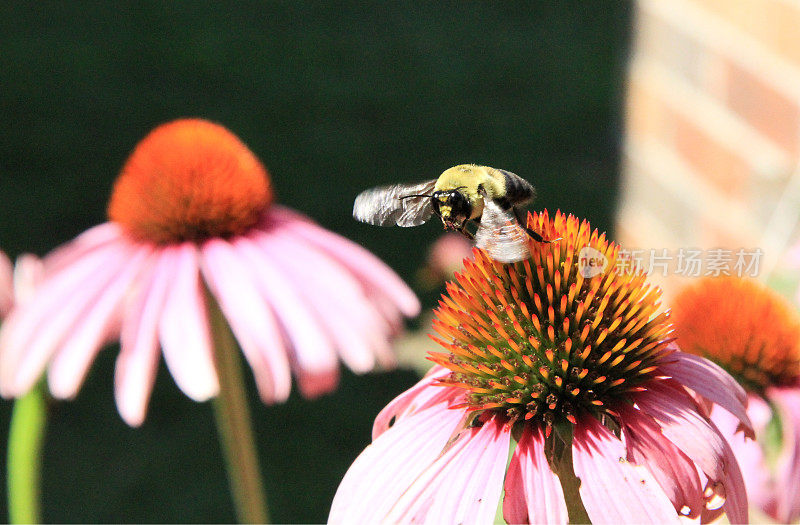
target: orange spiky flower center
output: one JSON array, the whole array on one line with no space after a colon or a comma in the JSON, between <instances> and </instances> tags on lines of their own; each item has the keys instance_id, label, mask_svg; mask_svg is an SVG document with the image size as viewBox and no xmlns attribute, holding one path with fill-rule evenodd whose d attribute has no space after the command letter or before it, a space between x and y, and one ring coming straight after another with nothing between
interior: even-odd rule
<instances>
[{"instance_id":1,"label":"orange spiky flower center","mask_svg":"<svg viewBox=\"0 0 800 525\"><path fill-rule=\"evenodd\" d=\"M241 233L256 223L273 198L268 174L254 154L233 134L222 126L201 119L181 119L157 127L138 144L128 159L115 183L108 209L109 220L120 223L134 239L161 244L188 241L200 241L213 237L229 237Z\"/></svg>"},{"instance_id":2,"label":"orange spiky flower center","mask_svg":"<svg viewBox=\"0 0 800 525\"><path fill-rule=\"evenodd\" d=\"M752 279L730 276L705 278L685 288L675 297L672 308L677 342L681 350L703 356L722 366L746 388L761 395L767 386L785 386L797 383L800 372L800 316L792 305L775 291Z\"/></svg>"},{"instance_id":3,"label":"orange spiky flower center","mask_svg":"<svg viewBox=\"0 0 800 525\"><path fill-rule=\"evenodd\" d=\"M502 414L514 422L522 420L546 425L547 431L562 418L574 423L583 414L616 416L613 407L655 377L658 364L671 352L666 346L671 328L666 313L658 313L660 289L647 284L643 272L626 270L617 264L619 247L591 228L588 222L557 212L552 220L546 211L528 216L528 226L548 239L562 239L549 244L529 240L531 257L513 264L501 264L475 249L475 261L465 261L465 267L448 286L441 300L432 326L444 339L435 338L449 353L431 353L429 358L452 371L440 384L463 388L468 401L458 406L477 413L488 411ZM587 259L593 257L607 263L587 264Z\"/></svg>"}]
</instances>

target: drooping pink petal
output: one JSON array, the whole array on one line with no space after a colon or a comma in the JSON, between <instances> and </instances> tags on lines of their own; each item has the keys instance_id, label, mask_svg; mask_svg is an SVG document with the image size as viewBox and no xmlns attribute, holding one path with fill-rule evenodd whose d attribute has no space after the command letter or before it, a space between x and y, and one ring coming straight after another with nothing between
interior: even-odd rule
<instances>
[{"instance_id":1,"label":"drooping pink petal","mask_svg":"<svg viewBox=\"0 0 800 525\"><path fill-rule=\"evenodd\" d=\"M711 488L725 498L725 510L731 523L741 523L747 521L747 498L743 478L730 446L713 423L700 415L691 397L678 385L670 380L649 385L648 390L637 394L635 401L638 408L657 422L664 437L668 439L693 461L708 478L711 483Z\"/></svg>"},{"instance_id":2,"label":"drooping pink petal","mask_svg":"<svg viewBox=\"0 0 800 525\"><path fill-rule=\"evenodd\" d=\"M159 358L158 329L159 320L165 303L167 291L174 276L173 268L176 254L174 250L167 249L159 252L156 258L140 277L131 299L123 315L120 342L120 352L116 360L115 377L115 398L118 410L124 421L131 426L140 426L144 420L147 410L147 405L155 380Z\"/></svg>"},{"instance_id":3,"label":"drooping pink petal","mask_svg":"<svg viewBox=\"0 0 800 525\"><path fill-rule=\"evenodd\" d=\"M111 338L115 338L119 335L111 330L118 325L118 320L121 316L123 299L130 292L132 283L141 273L145 262L152 252L150 246L143 246L131 254L123 264L119 271L98 295L92 303L88 304L82 317L77 319L69 334L68 333L50 363L48 371L48 381L50 392L57 398L68 399L76 395L95 356L105 342Z\"/></svg>"},{"instance_id":4,"label":"drooping pink petal","mask_svg":"<svg viewBox=\"0 0 800 525\"><path fill-rule=\"evenodd\" d=\"M282 252L283 246L269 236L259 236L257 240L260 247L275 265L278 272L284 275L284 279L292 283L294 288L335 344L335 350L349 368L363 372L373 369L375 362L372 342L378 334L374 326L365 326L363 331L358 329L357 320L349 317L339 304L342 300L331 283L320 280L308 279L304 273L308 268L301 269L291 262L291 258Z\"/></svg>"},{"instance_id":5,"label":"drooping pink petal","mask_svg":"<svg viewBox=\"0 0 800 525\"><path fill-rule=\"evenodd\" d=\"M85 255L108 244L126 242L126 239L119 225L112 222L107 222L90 228L68 243L54 250L43 260L46 274L56 273L69 266Z\"/></svg>"},{"instance_id":6,"label":"drooping pink petal","mask_svg":"<svg viewBox=\"0 0 800 525\"><path fill-rule=\"evenodd\" d=\"M671 502L647 468L628 462L624 443L591 417L584 417L576 427L573 445L573 459L575 474L581 481L580 492L583 503L591 521L595 525L607 524L679 523L680 519Z\"/></svg>"},{"instance_id":7,"label":"drooping pink petal","mask_svg":"<svg viewBox=\"0 0 800 525\"><path fill-rule=\"evenodd\" d=\"M725 466L726 477L722 481L722 486L725 496L725 501L723 509L730 523L735 524L748 523L748 502L746 488L741 471L735 456L727 441L724 441L723 456L721 461ZM712 421L711 426L718 432Z\"/></svg>"},{"instance_id":8,"label":"drooping pink petal","mask_svg":"<svg viewBox=\"0 0 800 525\"><path fill-rule=\"evenodd\" d=\"M241 237L232 242L243 263L249 266L257 290L265 303L269 304L291 344L289 349L294 370L299 378L308 377L310 383L301 380L301 389L306 396L327 391L338 382L338 362L333 342L326 333L309 305L298 295L296 288L278 268L271 259L264 254L252 240L247 237ZM320 389L321 385L329 387Z\"/></svg>"},{"instance_id":9,"label":"drooping pink petal","mask_svg":"<svg viewBox=\"0 0 800 525\"><path fill-rule=\"evenodd\" d=\"M243 262L229 242L219 239L212 239L203 244L201 251L202 257L202 271L210 289L216 298L253 371L261 399L268 403L286 401L291 390L291 377L289 361L282 334L273 313L257 291L256 282L249 267Z\"/></svg>"},{"instance_id":10,"label":"drooping pink petal","mask_svg":"<svg viewBox=\"0 0 800 525\"><path fill-rule=\"evenodd\" d=\"M189 242L165 248L162 257L169 257L172 262L172 277L162 315L159 321L159 336L166 364L177 385L187 396L196 401L204 401L217 395L219 387L212 351L210 330L206 303L200 281L199 264L199 256L196 245Z\"/></svg>"},{"instance_id":11,"label":"drooping pink petal","mask_svg":"<svg viewBox=\"0 0 800 525\"><path fill-rule=\"evenodd\" d=\"M738 431L741 422L729 412L716 406L711 413L712 420L730 445L742 472L750 505L758 507L774 517L776 516L776 489L760 443L754 439L746 438L743 433ZM753 424L757 436L762 436L772 416L772 409L759 395L749 394L747 412Z\"/></svg>"},{"instance_id":12,"label":"drooping pink petal","mask_svg":"<svg viewBox=\"0 0 800 525\"><path fill-rule=\"evenodd\" d=\"M525 426L508 468L504 485L505 495L503 506L503 516L507 523L533 523L566 524L568 520L567 510L561 485L559 479L551 470L546 458L544 448L545 437L540 429Z\"/></svg>"},{"instance_id":13,"label":"drooping pink petal","mask_svg":"<svg viewBox=\"0 0 800 525\"><path fill-rule=\"evenodd\" d=\"M14 303L13 267L13 265L6 254L0 251L0 319L3 319L10 311Z\"/></svg>"},{"instance_id":14,"label":"drooping pink petal","mask_svg":"<svg viewBox=\"0 0 800 525\"><path fill-rule=\"evenodd\" d=\"M341 293L347 293L350 299L362 302L362 308L371 322L378 327L383 334L389 334L391 326L380 314L375 305L370 289L351 268L334 257L326 250L295 236L286 229L270 231L271 237L280 241L286 248L288 253L301 253L308 257L308 260L312 260L332 278L342 280L347 287Z\"/></svg>"},{"instance_id":15,"label":"drooping pink petal","mask_svg":"<svg viewBox=\"0 0 800 525\"><path fill-rule=\"evenodd\" d=\"M396 502L386 518L386 522L467 523L492 523L502 492L510 441L510 430L494 418L479 428L473 428L463 431L454 443L412 482Z\"/></svg>"},{"instance_id":16,"label":"drooping pink petal","mask_svg":"<svg viewBox=\"0 0 800 525\"><path fill-rule=\"evenodd\" d=\"M775 517L782 523L796 522L800 514L800 389L793 387L772 388L766 393L776 405L780 413L784 447L776 466L777 476L776 490L777 496Z\"/></svg>"},{"instance_id":17,"label":"drooping pink petal","mask_svg":"<svg viewBox=\"0 0 800 525\"><path fill-rule=\"evenodd\" d=\"M461 411L449 410L443 406L437 406L417 413L407 418L400 420L365 449L354 462L345 475L335 495L328 520L330 524L375 523L384 522L392 506L415 479L433 463L441 453L462 417Z\"/></svg>"},{"instance_id":18,"label":"drooping pink petal","mask_svg":"<svg viewBox=\"0 0 800 525\"><path fill-rule=\"evenodd\" d=\"M78 321L85 315L87 309L96 299L126 264L131 252L125 244L109 244L88 254L70 266L44 280L35 295L24 307L14 310L0 330L0 391L6 396L17 396L27 391L39 378L47 362Z\"/></svg>"},{"instance_id":19,"label":"drooping pink petal","mask_svg":"<svg viewBox=\"0 0 800 525\"><path fill-rule=\"evenodd\" d=\"M406 316L414 316L418 314L420 309L420 304L418 299L408 287L391 269L371 253L360 246L334 233L320 227L298 213L281 206L273 206L269 213L280 219L285 221L282 226L289 229L308 242L324 249L342 264L358 274L363 279L377 292L387 294Z\"/></svg>"},{"instance_id":20,"label":"drooping pink petal","mask_svg":"<svg viewBox=\"0 0 800 525\"><path fill-rule=\"evenodd\" d=\"M375 365L375 354L391 352L386 339L385 325L362 292L356 280L340 266L326 256L291 237L273 231L268 235L259 232L253 236L261 249L265 251L306 299L307 304L316 304L320 315L337 340L337 350L344 363L358 374L372 370Z\"/></svg>"},{"instance_id":21,"label":"drooping pink petal","mask_svg":"<svg viewBox=\"0 0 800 525\"><path fill-rule=\"evenodd\" d=\"M449 375L451 371L439 365L435 365L417 384L399 395L380 411L373 424L372 439L377 439L381 434L389 429L396 420L409 416L438 404L449 402L457 395L455 389L439 387L434 384L439 380Z\"/></svg>"},{"instance_id":22,"label":"drooping pink petal","mask_svg":"<svg viewBox=\"0 0 800 525\"><path fill-rule=\"evenodd\" d=\"M669 362L660 366L661 370L695 392L732 413L739 418L748 436L754 437L752 426L746 412L747 395L742 387L726 372L716 364L699 356L677 351L669 356Z\"/></svg>"},{"instance_id":23,"label":"drooping pink petal","mask_svg":"<svg viewBox=\"0 0 800 525\"><path fill-rule=\"evenodd\" d=\"M623 424L623 432L628 453L627 458L631 463L647 467L663 491L673 504L675 511L680 514L694 519L700 516L705 506L705 500L703 496L703 485L693 462L673 444L662 435L660 427L650 417L624 404L618 408Z\"/></svg>"},{"instance_id":24,"label":"drooping pink petal","mask_svg":"<svg viewBox=\"0 0 800 525\"><path fill-rule=\"evenodd\" d=\"M389 334L395 334L400 332L403 326L404 320L403 316L395 304L384 295L376 294L367 294L376 310L387 325L389 329Z\"/></svg>"}]
</instances>

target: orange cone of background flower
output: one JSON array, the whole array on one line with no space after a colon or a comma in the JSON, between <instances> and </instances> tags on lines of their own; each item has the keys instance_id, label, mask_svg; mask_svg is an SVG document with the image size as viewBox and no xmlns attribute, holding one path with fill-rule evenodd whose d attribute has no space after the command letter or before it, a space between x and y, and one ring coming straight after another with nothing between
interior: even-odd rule
<instances>
[{"instance_id":1,"label":"orange cone of background flower","mask_svg":"<svg viewBox=\"0 0 800 525\"><path fill-rule=\"evenodd\" d=\"M394 363L387 339L401 326L401 315L415 315L420 307L415 296L389 268L358 245L323 229L294 211L274 205L268 173L249 149L224 127L202 120L184 118L155 128L133 151L115 185L108 210L110 221L92 228L45 258L46 277L28 305L13 312L0 331L0 393L6 397L23 395L47 368L49 389L56 398L71 398L77 393L97 352L106 343L119 339L122 346L116 363L115 394L119 412L129 425L140 425L144 419L161 351L169 371L182 391L198 402L216 396L219 387L212 354L205 287L218 302L254 374L260 397L267 403L284 401L290 393L292 373L296 376L302 393L310 397L333 389L338 381L338 358L358 373Z\"/></svg>"},{"instance_id":2,"label":"orange cone of background flower","mask_svg":"<svg viewBox=\"0 0 800 525\"><path fill-rule=\"evenodd\" d=\"M748 413L754 424L757 440L745 440L737 431L737 421L724 411L713 410L712 418L731 443L744 475L750 501L779 523L796 522L800 516L800 316L794 307L777 293L752 279L732 277L705 278L684 289L673 301L673 319L678 344L685 350L705 357L717 363L733 375L746 390L749 398Z\"/></svg>"},{"instance_id":3,"label":"orange cone of background flower","mask_svg":"<svg viewBox=\"0 0 800 525\"><path fill-rule=\"evenodd\" d=\"M733 524L747 521L747 502L742 477L730 447L705 413L705 404L717 403L749 430L742 388L723 370L707 360L679 351L671 342L666 314L658 312L659 289L648 286L642 273L625 273L616 265L619 248L576 218L557 213L552 220L546 212L529 216L528 226L556 243L530 243L531 257L516 264L502 265L478 250L441 299L434 324L445 352L430 354L437 366L413 388L396 398L378 415L373 428L373 443L355 460L336 493L329 518L331 523L492 523L502 496L502 515L508 523L567 523L568 515L562 485L548 464L545 441L564 425L571 425L573 471L580 480L580 496L592 523L677 523L686 517L707 523L725 512ZM578 253L587 246L608 259L608 266L584 277ZM509 448L513 436L516 443L509 462Z\"/></svg>"}]
</instances>

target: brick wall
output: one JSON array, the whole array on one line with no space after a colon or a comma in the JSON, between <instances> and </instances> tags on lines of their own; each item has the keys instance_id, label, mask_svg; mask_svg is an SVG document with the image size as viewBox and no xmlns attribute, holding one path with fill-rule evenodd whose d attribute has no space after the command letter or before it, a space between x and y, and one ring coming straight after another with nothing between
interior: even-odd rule
<instances>
[{"instance_id":1,"label":"brick wall","mask_svg":"<svg viewBox=\"0 0 800 525\"><path fill-rule=\"evenodd\" d=\"M736 274L735 263L758 263L758 272L762 278L774 270L788 244L796 238L800 201L800 0L638 0L626 101L626 132L623 156L623 192L618 214L617 237L626 247L643 248L639 261L647 268L651 262L650 250L671 260L667 279L685 279L686 272L676 271L682 250L695 249L705 259L701 272L713 271L713 260L728 257L728 270ZM659 267L654 280L662 281ZM711 255L711 249L723 250Z\"/></svg>"}]
</instances>

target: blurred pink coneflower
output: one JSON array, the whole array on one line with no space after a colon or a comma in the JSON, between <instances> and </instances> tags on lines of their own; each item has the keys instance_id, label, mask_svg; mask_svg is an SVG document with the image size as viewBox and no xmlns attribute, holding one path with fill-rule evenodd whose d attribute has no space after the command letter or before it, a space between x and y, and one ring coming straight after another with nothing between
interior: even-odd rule
<instances>
[{"instance_id":1,"label":"blurred pink coneflower","mask_svg":"<svg viewBox=\"0 0 800 525\"><path fill-rule=\"evenodd\" d=\"M725 512L733 524L748 520L744 483L731 449L706 412L708 404L718 403L749 432L744 391L725 371L707 360L679 351L671 342L668 315L658 312L660 290L647 285L643 274L622 271L616 264L619 248L576 218L559 213L551 220L546 212L529 216L529 226L546 238L563 240L550 244L531 242L531 258L509 266L495 262L478 250L441 299L433 325L446 352L430 354L437 365L415 386L399 396L378 415L373 430L373 443L355 460L336 493L330 515L331 523L408 522L441 523L492 523L502 497L502 515L508 523L667 523L689 518L707 523ZM590 266L581 252L608 263Z\"/></svg>"},{"instance_id":2,"label":"blurred pink coneflower","mask_svg":"<svg viewBox=\"0 0 800 525\"><path fill-rule=\"evenodd\" d=\"M460 233L447 232L440 236L430 247L425 264L418 272L418 279L423 286L429 289L438 288L453 277L453 274L461 268L464 259L472 256L473 243Z\"/></svg>"},{"instance_id":3,"label":"blurred pink coneflower","mask_svg":"<svg viewBox=\"0 0 800 525\"><path fill-rule=\"evenodd\" d=\"M108 209L109 222L93 227L44 259L46 276L29 303L13 311L0 330L0 393L6 397L24 395L47 368L49 389L56 398L75 397L97 352L106 343L119 339L122 346L116 363L115 396L121 417L133 427L143 422L161 351L170 372L183 393L200 402L217 395L219 386L210 337L207 290L220 307L252 369L261 398L268 403L284 401L289 394L293 372L304 395L313 396L334 389L338 379L338 358L358 373L394 363L387 338L401 326L401 315L415 315L420 307L415 296L389 268L361 247L320 227L298 213L274 204L269 175L254 154L233 134L221 126L199 119L182 119L157 127L137 145L116 181Z\"/></svg>"},{"instance_id":4,"label":"blurred pink coneflower","mask_svg":"<svg viewBox=\"0 0 800 525\"><path fill-rule=\"evenodd\" d=\"M712 418L731 444L742 469L751 502L772 518L782 523L795 522L800 518L800 316L794 306L776 292L755 280L730 276L704 279L683 289L672 301L673 319L678 343L682 349L710 359L728 371L746 389L749 400L748 414L753 422L757 440L745 440L741 434L736 432L737 424L727 412L713 409Z\"/></svg>"}]
</instances>

